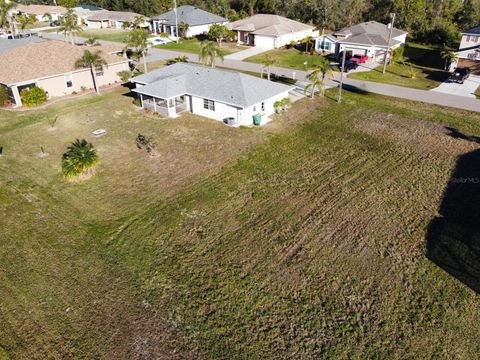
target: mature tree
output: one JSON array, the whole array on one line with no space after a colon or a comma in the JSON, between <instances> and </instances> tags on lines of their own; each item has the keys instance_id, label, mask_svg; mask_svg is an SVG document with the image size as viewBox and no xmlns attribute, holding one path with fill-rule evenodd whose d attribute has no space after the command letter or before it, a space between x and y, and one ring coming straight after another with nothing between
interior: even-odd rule
<instances>
[{"instance_id":1,"label":"mature tree","mask_svg":"<svg viewBox=\"0 0 480 360\"><path fill-rule=\"evenodd\" d=\"M107 62L102 58L100 49L94 52L90 52L89 50L85 50L82 57L76 60L75 67L80 68L89 68L91 73L92 78L95 90L96 90L97 94L100 94L100 90L96 78L96 70L104 66L107 66Z\"/></svg>"},{"instance_id":2,"label":"mature tree","mask_svg":"<svg viewBox=\"0 0 480 360\"><path fill-rule=\"evenodd\" d=\"M188 24L184 22L180 22L178 25L178 34L180 37L181 38L186 38L189 30L189 24Z\"/></svg>"},{"instance_id":3,"label":"mature tree","mask_svg":"<svg viewBox=\"0 0 480 360\"><path fill-rule=\"evenodd\" d=\"M442 51L441 56L445 61L445 70L448 70L451 64L457 61L459 57L457 53L453 51L449 50L444 50L446 51Z\"/></svg>"},{"instance_id":4,"label":"mature tree","mask_svg":"<svg viewBox=\"0 0 480 360\"><path fill-rule=\"evenodd\" d=\"M217 42L221 47L221 42L230 35L230 31L225 25L219 24L212 24L210 28L208 33L208 37L209 39L217 41Z\"/></svg>"},{"instance_id":5,"label":"mature tree","mask_svg":"<svg viewBox=\"0 0 480 360\"><path fill-rule=\"evenodd\" d=\"M323 86L323 82L321 78L319 77L320 73L320 69L316 69L311 72L311 73L307 75L307 80L310 82L304 87L304 91L306 94L310 88L310 98L314 99L315 90L316 88L320 88Z\"/></svg>"},{"instance_id":6,"label":"mature tree","mask_svg":"<svg viewBox=\"0 0 480 360\"><path fill-rule=\"evenodd\" d=\"M82 28L78 24L78 17L74 14L72 9L68 9L67 14L61 19L60 26L57 30L57 33L63 33L64 37L66 38L70 37L71 44L75 44L75 37L78 33L82 32Z\"/></svg>"},{"instance_id":7,"label":"mature tree","mask_svg":"<svg viewBox=\"0 0 480 360\"><path fill-rule=\"evenodd\" d=\"M215 63L217 56L223 62L224 58L223 54L219 47L218 43L211 41L206 40L201 42L200 46L200 50L199 59L203 64L210 66L213 68L215 67Z\"/></svg>"},{"instance_id":8,"label":"mature tree","mask_svg":"<svg viewBox=\"0 0 480 360\"><path fill-rule=\"evenodd\" d=\"M266 54L263 58L261 64L262 62L263 68L262 73L263 75L263 70L266 70L267 74L267 79L270 80L271 76L271 67L276 64L276 60L272 58L272 56L268 54Z\"/></svg>"},{"instance_id":9,"label":"mature tree","mask_svg":"<svg viewBox=\"0 0 480 360\"><path fill-rule=\"evenodd\" d=\"M85 139L81 140L78 139L67 147L67 151L63 154L61 163L62 167L62 172L65 178L72 179L82 175L91 175L94 166L98 163L99 159L98 155L92 144L86 141Z\"/></svg>"},{"instance_id":10,"label":"mature tree","mask_svg":"<svg viewBox=\"0 0 480 360\"><path fill-rule=\"evenodd\" d=\"M147 40L149 35L147 31L143 29L132 29L128 34L125 40L126 46L127 48L130 47L134 48L137 53L142 57L144 65L144 72L147 73L148 71L145 55L146 51L148 47L148 42Z\"/></svg>"},{"instance_id":11,"label":"mature tree","mask_svg":"<svg viewBox=\"0 0 480 360\"><path fill-rule=\"evenodd\" d=\"M62 6L68 9L71 9L75 7L79 4L79 0L58 0L58 2L57 2L59 6Z\"/></svg>"}]
</instances>

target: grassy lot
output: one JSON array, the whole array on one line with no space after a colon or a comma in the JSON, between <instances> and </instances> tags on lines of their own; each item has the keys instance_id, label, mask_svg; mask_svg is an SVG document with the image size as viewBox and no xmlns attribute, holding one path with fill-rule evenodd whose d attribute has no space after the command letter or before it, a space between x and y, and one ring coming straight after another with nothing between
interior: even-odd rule
<instances>
[{"instance_id":1,"label":"grassy lot","mask_svg":"<svg viewBox=\"0 0 480 360\"><path fill-rule=\"evenodd\" d=\"M317 65L321 55L315 54L316 55L311 55L304 52L295 48L286 49L285 47L280 49L276 49L260 54L250 57L244 60L247 61L257 63L261 63L263 60L266 54L268 54L277 61L276 66L287 68L297 69L301 70L312 69ZM303 65L307 61L307 66Z\"/></svg>"},{"instance_id":2,"label":"grassy lot","mask_svg":"<svg viewBox=\"0 0 480 360\"><path fill-rule=\"evenodd\" d=\"M353 73L348 76L355 79L373 81L414 88L428 90L439 86L448 76L448 72L443 70L444 63L440 56L440 51L423 45L410 44L405 47L405 63L397 63L387 66L386 74L382 74L383 66L380 66L370 72Z\"/></svg>"},{"instance_id":3,"label":"grassy lot","mask_svg":"<svg viewBox=\"0 0 480 360\"><path fill-rule=\"evenodd\" d=\"M85 30L78 35L85 38L91 37L95 37L101 40L104 40L116 42L123 42L126 37L128 33L128 30L118 29L92 29L88 30Z\"/></svg>"},{"instance_id":4,"label":"grassy lot","mask_svg":"<svg viewBox=\"0 0 480 360\"><path fill-rule=\"evenodd\" d=\"M160 45L155 46L160 49L171 50L190 53L198 54L200 51L200 40L196 38L192 39L185 39L181 40L178 44L175 42L171 42L166 44ZM237 52L249 48L244 46L239 46L235 43L222 43L221 48L225 55Z\"/></svg>"},{"instance_id":5,"label":"grassy lot","mask_svg":"<svg viewBox=\"0 0 480 360\"><path fill-rule=\"evenodd\" d=\"M27 29L41 28L42 27L49 26L50 23L46 21L38 21L32 24L28 24L26 28Z\"/></svg>"},{"instance_id":6,"label":"grassy lot","mask_svg":"<svg viewBox=\"0 0 480 360\"><path fill-rule=\"evenodd\" d=\"M0 258L0 350L14 358L27 358L34 354L42 358L270 358L475 358L480 350L478 341L480 301L475 293L425 257L427 228L439 211L443 192L460 155L474 152L479 146L458 134L480 135L480 115L377 96L346 93L342 105L323 100L303 100L263 129L234 129L190 115L170 121L147 117L130 106L131 99L117 91L60 103L40 111L0 112L0 141L5 153L0 159L0 227L2 234ZM101 157L96 175L86 183L68 184L59 175L60 157L68 143L77 137L92 140ZM139 132L151 136L157 144L154 158L136 149L134 139ZM102 138L92 138L89 132L102 126L109 132ZM444 237L458 242L465 227ZM53 130L47 123L54 116L59 116ZM49 156L40 154L42 145Z\"/></svg>"}]
</instances>

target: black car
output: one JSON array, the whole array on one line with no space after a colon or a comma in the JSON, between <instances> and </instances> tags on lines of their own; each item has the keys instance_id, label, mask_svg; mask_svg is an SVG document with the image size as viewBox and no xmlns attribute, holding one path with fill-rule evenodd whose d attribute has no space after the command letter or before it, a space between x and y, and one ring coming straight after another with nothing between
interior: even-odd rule
<instances>
[{"instance_id":1,"label":"black car","mask_svg":"<svg viewBox=\"0 0 480 360\"><path fill-rule=\"evenodd\" d=\"M470 76L471 70L468 68L456 68L454 72L451 74L449 78L449 82L453 82L461 84L463 84L466 79Z\"/></svg>"},{"instance_id":2,"label":"black car","mask_svg":"<svg viewBox=\"0 0 480 360\"><path fill-rule=\"evenodd\" d=\"M56 20L52 21L51 20L50 25L51 27L55 27L60 26L60 21Z\"/></svg>"},{"instance_id":3,"label":"black car","mask_svg":"<svg viewBox=\"0 0 480 360\"><path fill-rule=\"evenodd\" d=\"M344 72L348 72L351 70L355 70L359 66L357 62L352 61L348 60L346 60L344 64L344 68L343 70ZM339 63L338 67L341 71L342 66L342 65L343 64Z\"/></svg>"}]
</instances>

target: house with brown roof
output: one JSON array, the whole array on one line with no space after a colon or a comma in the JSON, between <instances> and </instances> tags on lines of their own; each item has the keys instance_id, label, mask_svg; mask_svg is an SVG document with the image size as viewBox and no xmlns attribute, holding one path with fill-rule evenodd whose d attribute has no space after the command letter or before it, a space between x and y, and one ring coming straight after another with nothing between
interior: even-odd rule
<instances>
[{"instance_id":1,"label":"house with brown roof","mask_svg":"<svg viewBox=\"0 0 480 360\"><path fill-rule=\"evenodd\" d=\"M88 28L98 29L99 28L114 28L121 29L125 23L133 23L137 17L141 17L144 21L143 24L140 24L140 27L145 28L150 28L151 24L149 23L150 19L138 13L122 11L117 11L102 10L96 11L93 15L86 17L85 23Z\"/></svg>"},{"instance_id":2,"label":"house with brown roof","mask_svg":"<svg viewBox=\"0 0 480 360\"><path fill-rule=\"evenodd\" d=\"M47 21L58 20L67 13L67 9L61 6L41 5L34 5L36 4L29 5L17 4L15 10L19 14L31 15L35 16L37 21ZM48 14L50 16L44 16Z\"/></svg>"},{"instance_id":3,"label":"house with brown roof","mask_svg":"<svg viewBox=\"0 0 480 360\"><path fill-rule=\"evenodd\" d=\"M75 63L83 54L85 50L95 51L100 49L102 58L107 62L107 66L95 68L96 82L99 87L109 85L120 81L118 73L124 70L129 70L128 59L121 55L121 46L98 46L90 48L83 46L78 46L62 41L34 39L30 41L26 39L12 40L0 39L0 84L6 87L9 93L12 105L17 107L22 105L20 93L23 89L35 86L42 88L47 92L49 98L58 97L94 88L93 78L89 68L75 68ZM16 41L22 41L17 46Z\"/></svg>"},{"instance_id":4,"label":"house with brown roof","mask_svg":"<svg viewBox=\"0 0 480 360\"><path fill-rule=\"evenodd\" d=\"M230 29L237 32L237 39L238 43L268 49L279 48L288 44L294 41L299 41L308 36L318 36L318 31L312 26L277 15L267 14L258 14L233 22L227 25Z\"/></svg>"}]
</instances>

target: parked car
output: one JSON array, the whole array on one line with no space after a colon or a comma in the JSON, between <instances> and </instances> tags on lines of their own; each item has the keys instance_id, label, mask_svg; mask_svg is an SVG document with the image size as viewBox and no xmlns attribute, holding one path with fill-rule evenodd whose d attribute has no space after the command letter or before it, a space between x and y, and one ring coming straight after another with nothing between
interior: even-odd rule
<instances>
[{"instance_id":1,"label":"parked car","mask_svg":"<svg viewBox=\"0 0 480 360\"><path fill-rule=\"evenodd\" d=\"M471 71L469 68L463 67L465 68L456 68L449 78L449 82L453 82L461 84L463 84L465 80L469 78Z\"/></svg>"},{"instance_id":2,"label":"parked car","mask_svg":"<svg viewBox=\"0 0 480 360\"><path fill-rule=\"evenodd\" d=\"M344 72L348 72L351 70L356 70L359 65L357 62L349 60L346 60L344 66ZM342 66L340 62L338 66L340 70Z\"/></svg>"},{"instance_id":3,"label":"parked car","mask_svg":"<svg viewBox=\"0 0 480 360\"><path fill-rule=\"evenodd\" d=\"M339 60L338 61L338 57L335 53L332 53L325 55L325 58L330 61L333 62L338 62Z\"/></svg>"},{"instance_id":4,"label":"parked car","mask_svg":"<svg viewBox=\"0 0 480 360\"><path fill-rule=\"evenodd\" d=\"M55 27L60 26L60 21L56 20L52 21L51 21L49 25L52 27Z\"/></svg>"},{"instance_id":5,"label":"parked car","mask_svg":"<svg viewBox=\"0 0 480 360\"><path fill-rule=\"evenodd\" d=\"M362 64L368 61L368 56L364 55L355 55L349 60L352 61L359 63L357 64Z\"/></svg>"}]
</instances>

